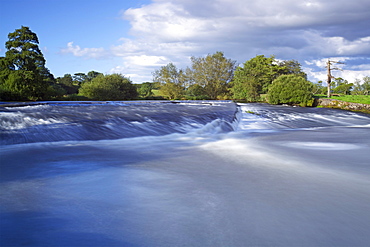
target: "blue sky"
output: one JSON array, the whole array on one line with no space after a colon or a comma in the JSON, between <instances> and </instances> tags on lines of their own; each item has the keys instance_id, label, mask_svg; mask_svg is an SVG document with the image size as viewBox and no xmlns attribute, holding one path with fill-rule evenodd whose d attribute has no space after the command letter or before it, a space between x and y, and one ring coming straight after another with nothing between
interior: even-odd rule
<instances>
[{"instance_id":1,"label":"blue sky","mask_svg":"<svg viewBox=\"0 0 370 247\"><path fill-rule=\"evenodd\" d=\"M153 71L171 62L179 68L185 68L190 65L190 56L202 56L222 50L227 57L242 63L257 55L275 55L277 59L288 60L294 59L300 62L312 82L325 79L325 62L328 58L347 63L342 67L345 71L335 71L334 75L352 82L365 76L370 76L370 30L367 25L370 21L370 0L339 0L335 1L317 0L281 0L277 1L265 0L171 0L52 0L0 0L0 56L4 56L7 35L23 25L28 27L39 36L40 46L47 61L47 66L56 77L69 73L87 72L93 70L105 73L121 73L128 76L136 83L151 81Z\"/></svg>"}]
</instances>

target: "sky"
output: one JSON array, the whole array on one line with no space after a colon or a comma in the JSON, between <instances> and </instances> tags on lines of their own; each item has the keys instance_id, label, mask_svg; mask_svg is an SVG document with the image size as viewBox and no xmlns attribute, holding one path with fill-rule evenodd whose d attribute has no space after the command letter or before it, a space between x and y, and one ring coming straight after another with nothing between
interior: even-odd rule
<instances>
[{"instance_id":1,"label":"sky","mask_svg":"<svg viewBox=\"0 0 370 247\"><path fill-rule=\"evenodd\" d=\"M56 78L65 74L86 73L92 70L107 74L120 73L130 78L135 84L152 80L152 73L171 62L179 68L191 67L190 56L201 57L221 51L229 58L241 65L248 60L258 55L273 56L280 60L297 60L301 65L311 82L326 81L326 71L325 64L328 59L346 64L336 66L344 71L333 69L333 76L340 77L351 82L370 75L370 0L364 0L242 0L87 0L0 0L0 56L5 56L5 43L8 39L7 35L22 26L28 26L39 38L39 45L47 62L46 66Z\"/></svg>"}]
</instances>

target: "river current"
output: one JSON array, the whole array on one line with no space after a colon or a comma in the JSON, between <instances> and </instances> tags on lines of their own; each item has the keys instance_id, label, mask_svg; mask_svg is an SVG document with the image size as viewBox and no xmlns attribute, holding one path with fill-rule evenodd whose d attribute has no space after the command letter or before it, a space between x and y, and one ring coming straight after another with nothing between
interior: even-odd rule
<instances>
[{"instance_id":1,"label":"river current","mask_svg":"<svg viewBox=\"0 0 370 247\"><path fill-rule=\"evenodd\" d=\"M52 102L0 106L0 246L370 246L370 115L333 109L272 106L265 104L237 104L226 101L188 101L170 102L141 101L135 102Z\"/></svg>"}]
</instances>

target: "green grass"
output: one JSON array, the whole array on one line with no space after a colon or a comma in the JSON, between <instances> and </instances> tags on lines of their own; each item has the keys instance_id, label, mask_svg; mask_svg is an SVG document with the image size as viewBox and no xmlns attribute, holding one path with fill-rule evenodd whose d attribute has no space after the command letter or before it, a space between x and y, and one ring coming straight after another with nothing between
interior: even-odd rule
<instances>
[{"instance_id":1,"label":"green grass","mask_svg":"<svg viewBox=\"0 0 370 247\"><path fill-rule=\"evenodd\" d=\"M156 96L163 96L160 94L160 90L158 90L152 89L152 91L155 97Z\"/></svg>"},{"instance_id":2,"label":"green grass","mask_svg":"<svg viewBox=\"0 0 370 247\"><path fill-rule=\"evenodd\" d=\"M246 113L255 114L256 115L260 115L260 114L249 110L247 111L246 112Z\"/></svg>"},{"instance_id":3,"label":"green grass","mask_svg":"<svg viewBox=\"0 0 370 247\"><path fill-rule=\"evenodd\" d=\"M344 95L342 96L332 96L331 99L335 99L347 102L357 103L366 104L370 104L370 95ZM314 95L317 97L322 98L326 98L326 96L322 95Z\"/></svg>"}]
</instances>

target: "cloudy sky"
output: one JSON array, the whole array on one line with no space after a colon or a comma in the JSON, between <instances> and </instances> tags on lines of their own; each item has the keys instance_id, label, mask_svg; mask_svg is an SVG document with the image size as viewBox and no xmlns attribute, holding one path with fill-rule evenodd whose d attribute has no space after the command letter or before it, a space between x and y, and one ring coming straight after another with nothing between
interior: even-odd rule
<instances>
[{"instance_id":1,"label":"cloudy sky","mask_svg":"<svg viewBox=\"0 0 370 247\"><path fill-rule=\"evenodd\" d=\"M370 0L364 0L242 0L82 0L0 0L0 56L4 56L7 34L23 26L27 26L38 35L40 46L47 61L47 66L56 77L69 73L87 72L93 70L105 73L121 73L129 77L136 83L152 80L152 72L171 62L179 68L185 68L190 65L190 56L203 56L223 50L226 57L235 60L240 64L258 55L273 56L282 60L298 60L312 81L325 80L325 63L328 59L344 62L343 71L333 71L334 76L344 78L351 82L355 79L370 75Z\"/></svg>"}]
</instances>

